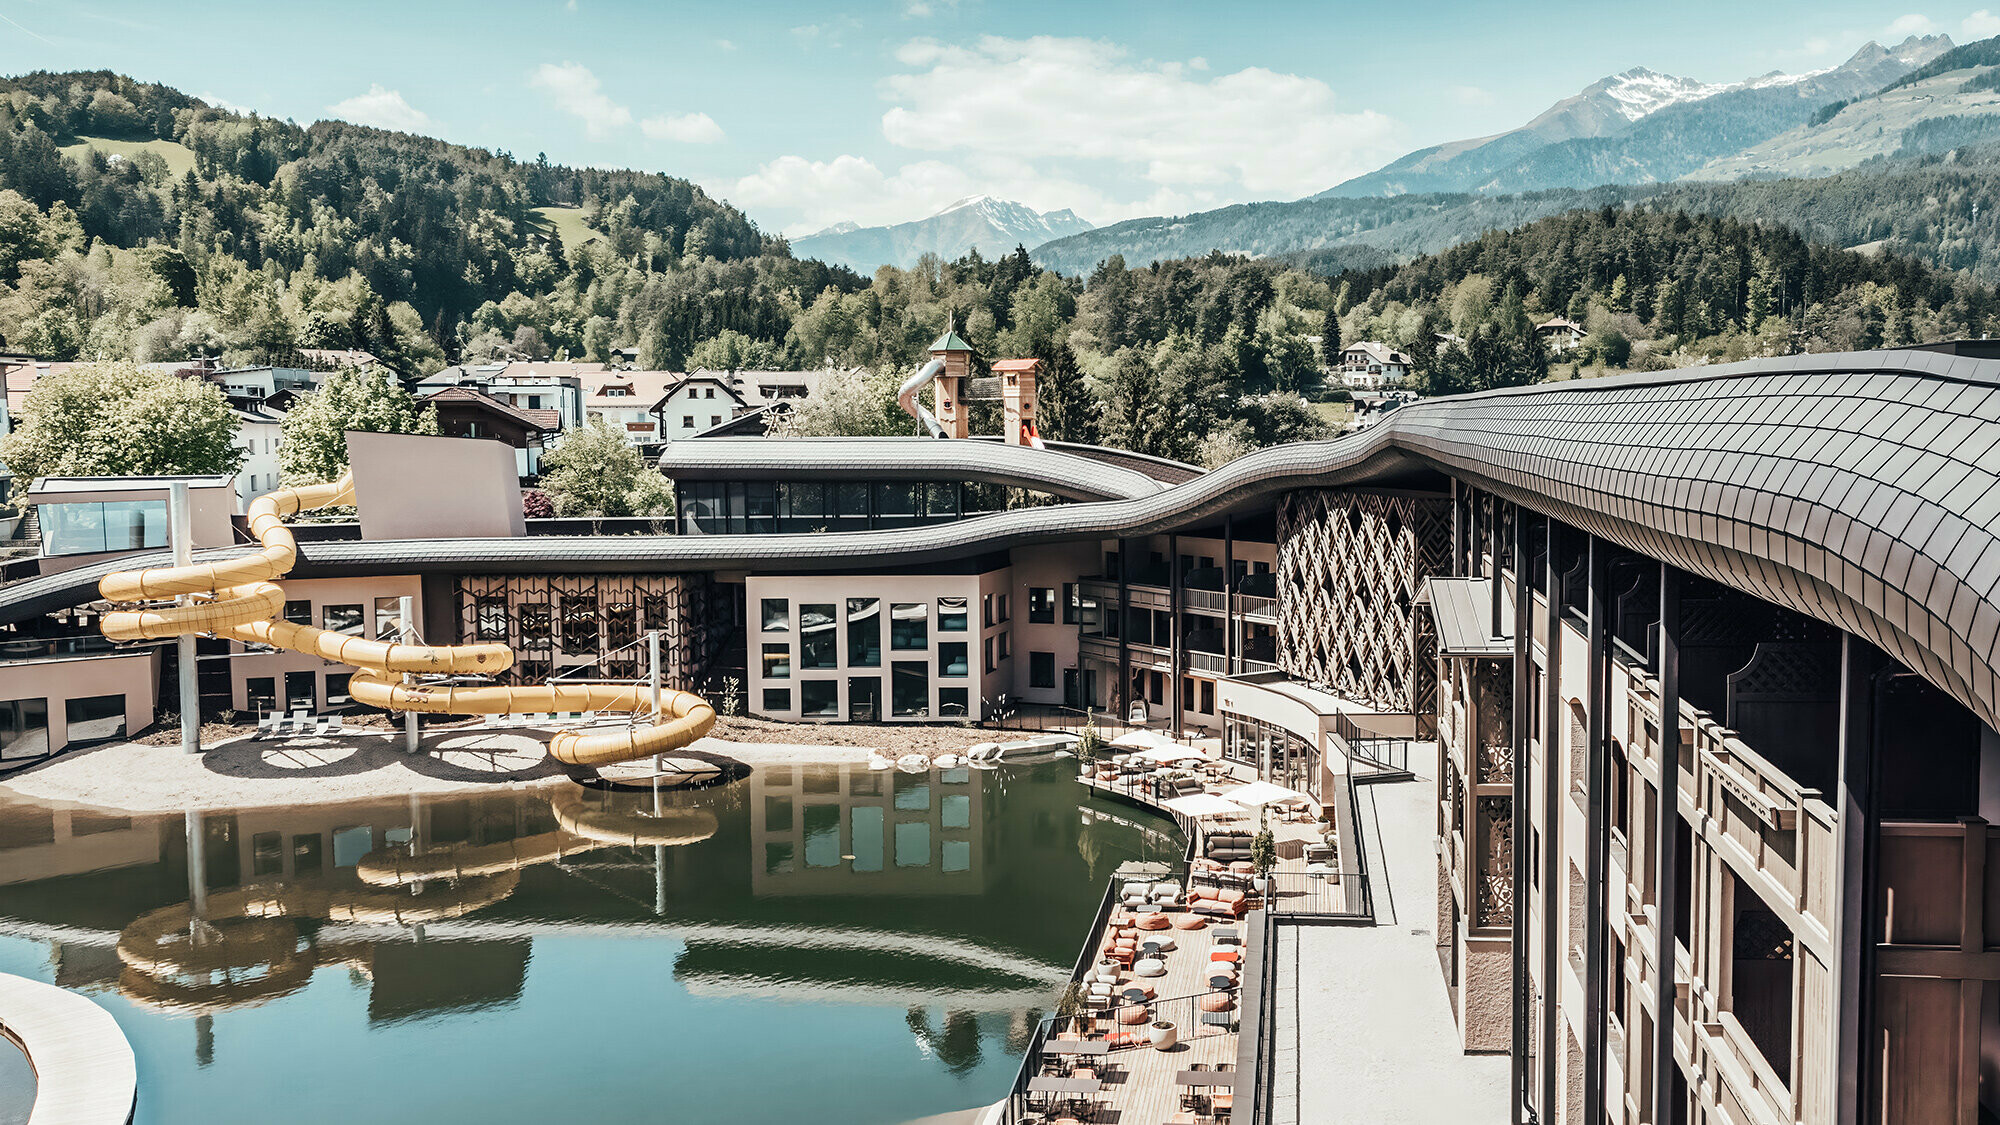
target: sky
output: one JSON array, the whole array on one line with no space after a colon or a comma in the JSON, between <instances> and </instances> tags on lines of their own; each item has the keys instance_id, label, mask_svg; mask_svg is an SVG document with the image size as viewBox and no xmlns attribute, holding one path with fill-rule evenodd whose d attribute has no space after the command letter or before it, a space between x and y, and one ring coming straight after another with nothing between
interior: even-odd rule
<instances>
[{"instance_id":1,"label":"sky","mask_svg":"<svg viewBox=\"0 0 2000 1125\"><path fill-rule=\"evenodd\" d=\"M1673 4L1552 0L1522 6L1470 0L1220 2L1209 0L880 0L857 2L561 0L283 2L264 0L0 0L0 71L107 69L172 86L216 104L299 121L340 118L568 164L639 168L686 177L742 208L766 230L797 236L843 220L869 225L920 218L970 194L990 194L1046 210L1069 208L1093 223L1310 195L1421 146L1509 129L1602 76L1640 65L1713 83L1834 66L1871 38L1889 44L1913 33L1949 33L1958 43L2000 34L2000 9L1823 0L1686 0Z\"/></svg>"}]
</instances>

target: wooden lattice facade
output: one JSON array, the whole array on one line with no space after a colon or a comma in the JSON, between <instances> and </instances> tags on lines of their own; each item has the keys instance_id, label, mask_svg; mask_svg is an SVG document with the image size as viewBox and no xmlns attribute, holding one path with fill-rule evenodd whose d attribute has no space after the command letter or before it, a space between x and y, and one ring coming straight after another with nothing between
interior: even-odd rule
<instances>
[{"instance_id":1,"label":"wooden lattice facade","mask_svg":"<svg viewBox=\"0 0 2000 1125\"><path fill-rule=\"evenodd\" d=\"M1436 702L1435 635L1416 625L1415 601L1425 578L1446 570L1452 546L1448 499L1340 489L1318 489L1286 493L1278 503L1278 652L1281 669L1298 680L1328 685L1334 692L1388 711L1434 714Z\"/></svg>"},{"instance_id":2,"label":"wooden lattice facade","mask_svg":"<svg viewBox=\"0 0 2000 1125\"><path fill-rule=\"evenodd\" d=\"M716 630L712 628L714 583L703 574L646 575L473 575L457 580L457 596L460 633L466 641L507 643L516 653L515 665L499 678L506 683L535 684L559 674L592 679L634 680L646 675L645 632L662 629L662 661L665 683L681 689L698 685L714 652Z\"/></svg>"}]
</instances>

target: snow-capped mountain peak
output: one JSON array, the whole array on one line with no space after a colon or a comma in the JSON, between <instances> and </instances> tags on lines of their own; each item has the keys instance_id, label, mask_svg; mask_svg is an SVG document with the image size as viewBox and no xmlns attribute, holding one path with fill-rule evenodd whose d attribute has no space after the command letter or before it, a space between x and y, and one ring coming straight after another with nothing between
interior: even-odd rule
<instances>
[{"instance_id":1,"label":"snow-capped mountain peak","mask_svg":"<svg viewBox=\"0 0 2000 1125\"><path fill-rule=\"evenodd\" d=\"M990 258L1007 253L1018 245L1032 248L1052 240L1092 229L1092 225L1066 209L1041 213L1022 203L982 194L961 198L926 218L887 226L862 228L847 222L793 242L793 251L803 257L817 257L869 272L882 263L910 266L921 253L936 253L952 260L975 248Z\"/></svg>"},{"instance_id":2,"label":"snow-capped mountain peak","mask_svg":"<svg viewBox=\"0 0 2000 1125\"><path fill-rule=\"evenodd\" d=\"M1629 121L1636 121L1670 105L1701 100L1733 88L1733 84L1707 84L1688 78L1660 73L1644 67L1637 67L1603 80L1597 85L1598 91L1613 101L1619 113Z\"/></svg>"}]
</instances>

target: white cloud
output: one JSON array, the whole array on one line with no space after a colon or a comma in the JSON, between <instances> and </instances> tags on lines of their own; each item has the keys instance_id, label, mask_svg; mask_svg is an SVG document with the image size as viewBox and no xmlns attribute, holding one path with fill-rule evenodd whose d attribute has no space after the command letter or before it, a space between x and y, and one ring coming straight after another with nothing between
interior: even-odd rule
<instances>
[{"instance_id":1,"label":"white cloud","mask_svg":"<svg viewBox=\"0 0 2000 1125\"><path fill-rule=\"evenodd\" d=\"M903 166L893 175L884 174L873 162L856 155L841 155L829 161L815 161L789 154L762 165L756 172L721 187L723 193L737 206L777 209L798 214L800 218L784 227L787 234L795 237L847 219L869 226L919 218L976 191L973 181L963 170L939 161L923 161Z\"/></svg>"},{"instance_id":2,"label":"white cloud","mask_svg":"<svg viewBox=\"0 0 2000 1125\"><path fill-rule=\"evenodd\" d=\"M246 115L253 112L250 108L209 92L201 92L193 96L212 107L225 110L234 113Z\"/></svg>"},{"instance_id":3,"label":"white cloud","mask_svg":"<svg viewBox=\"0 0 2000 1125\"><path fill-rule=\"evenodd\" d=\"M721 50L728 51L735 51L738 47L732 40L725 38L718 38L713 41L715 47Z\"/></svg>"},{"instance_id":4,"label":"white cloud","mask_svg":"<svg viewBox=\"0 0 2000 1125\"><path fill-rule=\"evenodd\" d=\"M548 93L557 107L581 119L587 135L593 138L602 138L629 126L633 119L630 109L616 103L603 93L600 80L584 65L566 61L559 65L545 62L535 69L529 84Z\"/></svg>"},{"instance_id":5,"label":"white cloud","mask_svg":"<svg viewBox=\"0 0 2000 1125\"><path fill-rule=\"evenodd\" d=\"M348 98L327 107L325 111L333 117L356 124L406 132L422 132L432 128L432 121L427 115L411 106L400 92L387 89L378 84L372 84L367 93Z\"/></svg>"},{"instance_id":6,"label":"white cloud","mask_svg":"<svg viewBox=\"0 0 2000 1125\"><path fill-rule=\"evenodd\" d=\"M1967 16L1961 24L1962 32L1966 37L1975 39L1988 38L2000 34L2000 16L1996 16L1986 9L1980 9Z\"/></svg>"},{"instance_id":7,"label":"white cloud","mask_svg":"<svg viewBox=\"0 0 2000 1125\"><path fill-rule=\"evenodd\" d=\"M639 126L647 138L693 144L715 143L724 139L724 131L707 113L695 112L681 115L669 114L643 119Z\"/></svg>"},{"instance_id":8,"label":"white cloud","mask_svg":"<svg viewBox=\"0 0 2000 1125\"><path fill-rule=\"evenodd\" d=\"M1912 35L1926 35L1934 33L1938 26L1927 16L1916 13L1910 13L1897 18L1884 29L1883 36L1892 40L1899 40Z\"/></svg>"},{"instance_id":9,"label":"white cloud","mask_svg":"<svg viewBox=\"0 0 2000 1125\"><path fill-rule=\"evenodd\" d=\"M955 10L959 5L959 0L905 0L903 7L903 18L917 19L928 18L942 11Z\"/></svg>"},{"instance_id":10,"label":"white cloud","mask_svg":"<svg viewBox=\"0 0 2000 1125\"><path fill-rule=\"evenodd\" d=\"M919 39L899 48L896 58L911 71L884 79L882 91L895 104L882 118L884 136L898 146L929 152L966 150L1019 162L1062 160L1105 162L1168 189L1194 188L1231 198L1297 197L1373 167L1386 155L1393 122L1373 111L1342 112L1329 86L1316 79L1254 67L1206 78L1186 63L1133 61L1115 44L1085 39L1045 37L1017 40L987 36L968 48Z\"/></svg>"}]
</instances>

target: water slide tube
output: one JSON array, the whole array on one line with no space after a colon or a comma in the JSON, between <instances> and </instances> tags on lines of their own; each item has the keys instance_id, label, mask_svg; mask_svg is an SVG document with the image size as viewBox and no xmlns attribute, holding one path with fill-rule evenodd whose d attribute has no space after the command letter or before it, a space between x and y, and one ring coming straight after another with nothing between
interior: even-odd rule
<instances>
[{"instance_id":1,"label":"water slide tube","mask_svg":"<svg viewBox=\"0 0 2000 1125\"><path fill-rule=\"evenodd\" d=\"M922 389L939 375L944 369L944 358L937 357L930 360L900 386L897 395L898 405L907 413L922 423L931 437L940 437L944 435L944 426L917 398Z\"/></svg>"},{"instance_id":2,"label":"water slide tube","mask_svg":"<svg viewBox=\"0 0 2000 1125\"><path fill-rule=\"evenodd\" d=\"M643 685L577 682L534 686L434 686L401 680L404 674L493 676L512 666L512 651L500 644L437 646L380 642L280 620L286 596L277 582L297 563L296 541L284 520L302 510L355 503L353 477L345 475L335 482L282 489L255 499L248 512L249 527L262 547L255 553L219 562L115 572L100 580L100 596L117 603L156 602L191 594L188 604L150 606L107 613L102 619L102 633L113 640L139 642L201 633L278 647L353 666L349 696L365 704L383 709L448 714L500 714L520 712L651 711L651 692ZM594 732L560 731L549 744L550 756L569 765L596 766L677 750L703 736L715 722L714 708L690 692L662 691L658 718L652 725Z\"/></svg>"}]
</instances>

